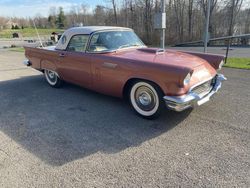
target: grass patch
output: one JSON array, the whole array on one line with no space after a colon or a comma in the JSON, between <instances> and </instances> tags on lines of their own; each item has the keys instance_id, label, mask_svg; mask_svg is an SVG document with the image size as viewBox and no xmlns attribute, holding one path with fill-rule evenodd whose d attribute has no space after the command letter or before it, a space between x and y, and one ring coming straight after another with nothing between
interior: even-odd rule
<instances>
[{"instance_id":1,"label":"grass patch","mask_svg":"<svg viewBox=\"0 0 250 188\"><path fill-rule=\"evenodd\" d=\"M12 38L12 34L16 32L16 33L20 33L22 37L37 37L37 34L35 29L33 28L26 28L22 29L15 30L11 29L8 29L0 30L0 38ZM63 32L63 30L57 29L37 29L39 34L39 35L43 36L44 35L51 35L52 32Z\"/></svg>"},{"instance_id":2,"label":"grass patch","mask_svg":"<svg viewBox=\"0 0 250 188\"><path fill-rule=\"evenodd\" d=\"M15 52L19 52L24 53L25 51L25 49L21 47L19 48L11 48L8 50Z\"/></svg>"},{"instance_id":3,"label":"grass patch","mask_svg":"<svg viewBox=\"0 0 250 188\"><path fill-rule=\"evenodd\" d=\"M228 58L227 63L223 66L226 67L234 68L245 69L250 69L250 58Z\"/></svg>"}]
</instances>

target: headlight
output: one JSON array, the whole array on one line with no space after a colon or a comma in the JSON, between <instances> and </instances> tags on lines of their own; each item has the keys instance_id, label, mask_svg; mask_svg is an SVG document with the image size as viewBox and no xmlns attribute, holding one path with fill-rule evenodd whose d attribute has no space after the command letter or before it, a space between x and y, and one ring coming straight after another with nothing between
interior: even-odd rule
<instances>
[{"instance_id":1,"label":"headlight","mask_svg":"<svg viewBox=\"0 0 250 188\"><path fill-rule=\"evenodd\" d=\"M183 82L184 85L190 84L189 83L191 79L191 73L188 73Z\"/></svg>"},{"instance_id":2,"label":"headlight","mask_svg":"<svg viewBox=\"0 0 250 188\"><path fill-rule=\"evenodd\" d=\"M224 60L222 60L219 65L219 66L218 70L222 70L221 69L224 64Z\"/></svg>"}]
</instances>

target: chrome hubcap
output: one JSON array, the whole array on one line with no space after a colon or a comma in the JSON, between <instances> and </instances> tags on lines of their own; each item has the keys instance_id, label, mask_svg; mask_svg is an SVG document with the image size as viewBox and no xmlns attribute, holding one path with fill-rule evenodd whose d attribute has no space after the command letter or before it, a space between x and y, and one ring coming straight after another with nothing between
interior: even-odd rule
<instances>
[{"instance_id":1,"label":"chrome hubcap","mask_svg":"<svg viewBox=\"0 0 250 188\"><path fill-rule=\"evenodd\" d=\"M51 71L48 71L48 75L50 79L53 79L55 77L55 73Z\"/></svg>"},{"instance_id":2,"label":"chrome hubcap","mask_svg":"<svg viewBox=\"0 0 250 188\"><path fill-rule=\"evenodd\" d=\"M55 72L53 71L47 70L45 71L46 77L48 82L52 85L56 84L57 80L57 76Z\"/></svg>"},{"instance_id":3,"label":"chrome hubcap","mask_svg":"<svg viewBox=\"0 0 250 188\"><path fill-rule=\"evenodd\" d=\"M145 106L150 104L151 102L151 97L148 93L144 92L139 95L139 100L141 104Z\"/></svg>"},{"instance_id":4,"label":"chrome hubcap","mask_svg":"<svg viewBox=\"0 0 250 188\"><path fill-rule=\"evenodd\" d=\"M156 97L153 91L149 88L145 86L142 86L138 88L137 89L135 93L135 96L136 102L139 108L145 111L150 111L155 107L156 103Z\"/></svg>"}]
</instances>

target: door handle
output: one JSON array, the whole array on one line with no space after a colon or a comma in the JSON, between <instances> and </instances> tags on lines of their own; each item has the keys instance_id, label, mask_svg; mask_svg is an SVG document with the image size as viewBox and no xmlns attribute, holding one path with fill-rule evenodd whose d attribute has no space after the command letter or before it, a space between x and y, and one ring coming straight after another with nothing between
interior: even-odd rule
<instances>
[{"instance_id":1,"label":"door handle","mask_svg":"<svg viewBox=\"0 0 250 188\"><path fill-rule=\"evenodd\" d=\"M60 53L59 56L60 57L65 57L65 54L64 53Z\"/></svg>"}]
</instances>

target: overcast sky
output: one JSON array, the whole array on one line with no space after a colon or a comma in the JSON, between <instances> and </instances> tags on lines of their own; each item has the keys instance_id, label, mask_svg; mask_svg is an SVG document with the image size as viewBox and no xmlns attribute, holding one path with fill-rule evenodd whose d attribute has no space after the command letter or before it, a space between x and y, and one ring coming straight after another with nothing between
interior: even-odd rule
<instances>
[{"instance_id":1,"label":"overcast sky","mask_svg":"<svg viewBox=\"0 0 250 188\"><path fill-rule=\"evenodd\" d=\"M59 7L59 6L63 7L66 12L70 10L72 6L78 6L82 4L83 3L87 5L90 9L94 8L96 4L102 5L106 5L108 1L102 0L90 0L92 1L82 0L0 0L0 16L19 17L32 17L37 15L38 13L43 16L48 16L49 11L50 7Z\"/></svg>"}]
</instances>

